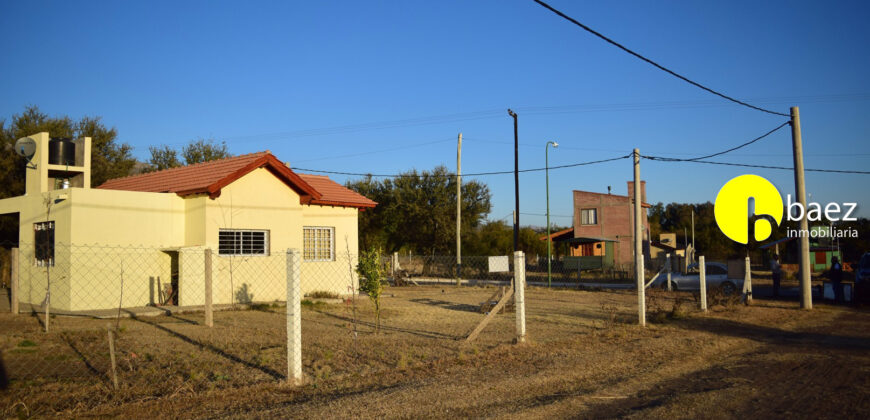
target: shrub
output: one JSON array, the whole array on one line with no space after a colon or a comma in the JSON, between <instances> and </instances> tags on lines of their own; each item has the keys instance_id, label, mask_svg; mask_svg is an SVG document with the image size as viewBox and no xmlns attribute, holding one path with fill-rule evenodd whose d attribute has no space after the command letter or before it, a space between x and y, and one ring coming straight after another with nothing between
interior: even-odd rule
<instances>
[{"instance_id":1,"label":"shrub","mask_svg":"<svg viewBox=\"0 0 870 420\"><path fill-rule=\"evenodd\" d=\"M308 297L314 299L339 299L342 297L338 294L333 292L327 291L314 291L310 293L309 292Z\"/></svg>"},{"instance_id":2,"label":"shrub","mask_svg":"<svg viewBox=\"0 0 870 420\"><path fill-rule=\"evenodd\" d=\"M369 297L374 306L376 318L376 332L378 332L380 327L380 298L383 290L382 279L384 274L380 263L381 257L381 253L379 249L373 249L361 253L357 267L357 273L361 276L359 290L366 293Z\"/></svg>"}]
</instances>

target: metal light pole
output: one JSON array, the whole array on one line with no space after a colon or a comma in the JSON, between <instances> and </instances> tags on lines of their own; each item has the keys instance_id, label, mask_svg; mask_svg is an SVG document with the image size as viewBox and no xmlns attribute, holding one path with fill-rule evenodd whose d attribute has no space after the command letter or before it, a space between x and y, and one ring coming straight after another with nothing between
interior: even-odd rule
<instances>
[{"instance_id":1,"label":"metal light pole","mask_svg":"<svg viewBox=\"0 0 870 420\"><path fill-rule=\"evenodd\" d=\"M519 189L518 155L518 125L517 114L509 108L507 113L513 118L514 134L514 160L515 166L514 170L515 190L515 204L514 223L513 248L514 252L519 251L519 226L520 212Z\"/></svg>"},{"instance_id":2,"label":"metal light pole","mask_svg":"<svg viewBox=\"0 0 870 420\"><path fill-rule=\"evenodd\" d=\"M547 227L547 245L548 287L551 287L551 265L552 241L550 229L549 190L548 163L548 154L549 146L552 144L554 148L558 148L558 143L553 141L548 141L545 146L545 167L546 189L546 207L547 221L546 219Z\"/></svg>"}]
</instances>

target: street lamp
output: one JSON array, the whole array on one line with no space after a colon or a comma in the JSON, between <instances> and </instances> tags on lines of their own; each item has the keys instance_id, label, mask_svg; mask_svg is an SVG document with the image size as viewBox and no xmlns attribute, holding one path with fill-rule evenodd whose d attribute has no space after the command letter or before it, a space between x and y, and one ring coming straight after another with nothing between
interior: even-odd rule
<instances>
[{"instance_id":1,"label":"street lamp","mask_svg":"<svg viewBox=\"0 0 870 420\"><path fill-rule=\"evenodd\" d=\"M546 207L547 221L546 219L547 227L547 242L548 276L548 287L551 287L551 264L552 242L550 231L550 226L549 193L548 159L548 151L551 144L554 148L558 148L558 143L553 141L548 141L545 146L545 167L546 189Z\"/></svg>"}]
</instances>

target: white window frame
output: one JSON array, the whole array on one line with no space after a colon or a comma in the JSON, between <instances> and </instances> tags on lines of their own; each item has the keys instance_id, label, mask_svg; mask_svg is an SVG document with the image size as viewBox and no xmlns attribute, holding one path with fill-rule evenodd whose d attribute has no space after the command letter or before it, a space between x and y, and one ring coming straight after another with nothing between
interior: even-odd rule
<instances>
[{"instance_id":1,"label":"white window frame","mask_svg":"<svg viewBox=\"0 0 870 420\"><path fill-rule=\"evenodd\" d=\"M580 224L583 225L597 225L598 223L598 209L596 208L584 208L580 210ZM584 222L584 214L585 212L589 212L591 211L594 217L594 222L592 223L588 223ZM588 222L588 217L587 220Z\"/></svg>"},{"instance_id":2,"label":"white window frame","mask_svg":"<svg viewBox=\"0 0 870 420\"><path fill-rule=\"evenodd\" d=\"M218 253L219 256L237 256L256 257L269 256L270 252L270 230L254 229L229 229L219 228ZM244 244L244 236L247 234L252 234L255 233L263 233L263 252L261 253L252 252L252 248L249 248L245 253ZM239 253L223 251L221 245L221 233L230 233L239 234L241 237L242 243L237 246L235 241L238 240L236 235L233 235L233 242L232 247L235 251L236 248L240 249Z\"/></svg>"},{"instance_id":3,"label":"white window frame","mask_svg":"<svg viewBox=\"0 0 870 420\"><path fill-rule=\"evenodd\" d=\"M320 262L335 261L335 228L328 226L303 226L303 261L308 262ZM321 238L319 238L317 232L329 232L329 242L328 246L329 254L328 258L318 255L318 251L324 250L325 246L320 244ZM309 238L306 238L307 231L311 233ZM308 247L310 243L311 248Z\"/></svg>"}]
</instances>

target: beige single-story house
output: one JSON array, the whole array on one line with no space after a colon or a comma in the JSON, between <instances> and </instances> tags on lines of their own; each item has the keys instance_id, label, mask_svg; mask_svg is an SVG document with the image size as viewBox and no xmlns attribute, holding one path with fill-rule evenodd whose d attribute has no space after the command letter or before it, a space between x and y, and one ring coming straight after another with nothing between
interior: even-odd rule
<instances>
[{"instance_id":1,"label":"beige single-story house","mask_svg":"<svg viewBox=\"0 0 870 420\"><path fill-rule=\"evenodd\" d=\"M286 255L289 248L302 250L302 292L327 291L343 295L357 291L357 278L354 272L358 250L358 212L376 206L375 202L322 176L296 173L268 151L110 180L94 189L90 187L90 137L70 142L51 138L47 132L31 136L36 150L27 164L26 195L0 200L0 214L17 214L19 219L19 301L39 306L45 302L46 284L50 281L50 307L65 310L83 310L141 306L161 303L185 306L204 304L205 249L212 249L213 303L284 300L286 296ZM155 289L168 284L177 292L171 302L163 302ZM65 161L58 161L60 152L74 150Z\"/></svg>"}]
</instances>

